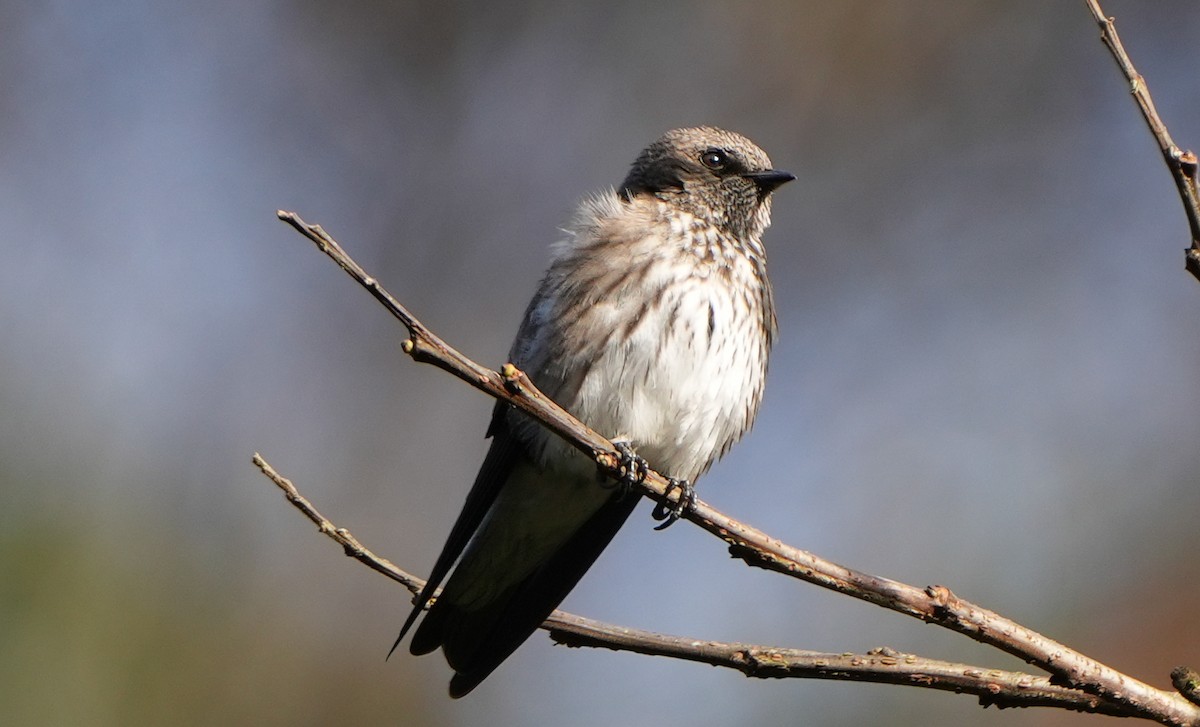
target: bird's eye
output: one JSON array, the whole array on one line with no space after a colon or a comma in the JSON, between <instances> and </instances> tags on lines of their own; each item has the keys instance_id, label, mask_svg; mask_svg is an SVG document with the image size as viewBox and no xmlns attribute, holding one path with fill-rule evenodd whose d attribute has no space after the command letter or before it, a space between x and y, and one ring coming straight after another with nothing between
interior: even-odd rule
<instances>
[{"instance_id":1,"label":"bird's eye","mask_svg":"<svg viewBox=\"0 0 1200 727\"><path fill-rule=\"evenodd\" d=\"M717 148L709 148L700 154L700 160L703 165L711 170L718 171L724 170L728 166L730 161L726 152Z\"/></svg>"}]
</instances>

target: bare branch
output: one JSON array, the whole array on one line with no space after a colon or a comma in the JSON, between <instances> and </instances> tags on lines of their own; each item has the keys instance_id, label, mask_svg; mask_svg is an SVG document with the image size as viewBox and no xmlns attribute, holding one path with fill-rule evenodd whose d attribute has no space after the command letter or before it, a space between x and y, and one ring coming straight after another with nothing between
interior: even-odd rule
<instances>
[{"instance_id":1,"label":"bare branch","mask_svg":"<svg viewBox=\"0 0 1200 727\"><path fill-rule=\"evenodd\" d=\"M1175 725L1200 725L1200 709L1179 695L1154 688L998 614L961 599L944 586L917 587L847 568L785 543L696 500L683 516L728 543L733 554L749 563L834 590L955 631L1016 656L1052 674L1053 681L1099 697L1124 713ZM301 232L377 298L411 333L403 348L414 360L436 365L494 397L515 406L592 458L600 468L615 476L621 475L619 455L612 443L582 423L538 391L531 381L511 363L498 372L484 368L449 346L413 316L342 250L322 228L307 224L294 213L279 210L278 216ZM677 495L668 495L667 479L652 469L638 487L656 502L672 502Z\"/></svg>"},{"instance_id":2,"label":"bare branch","mask_svg":"<svg viewBox=\"0 0 1200 727\"><path fill-rule=\"evenodd\" d=\"M414 595L418 594L426 582L400 569L386 559L378 557L364 546L347 530L337 527L317 510L308 499L302 496L292 482L278 473L260 454L255 453L252 460L262 473L283 491L287 500L318 526L320 531L342 546L346 555L353 558L406 587Z\"/></svg>"},{"instance_id":3,"label":"bare branch","mask_svg":"<svg viewBox=\"0 0 1200 727\"><path fill-rule=\"evenodd\" d=\"M1114 19L1106 16L1097 0L1085 0L1101 31L1101 39L1108 48L1130 85L1130 91L1158 145L1177 187L1188 221L1192 242L1186 253L1185 268L1200 281L1200 194L1197 183L1197 157L1191 150L1184 151L1174 143L1152 100L1145 79L1136 69L1121 43L1115 27Z\"/></svg>"},{"instance_id":4,"label":"bare branch","mask_svg":"<svg viewBox=\"0 0 1200 727\"><path fill-rule=\"evenodd\" d=\"M1053 707L1118 716L1137 716L1137 712L1126 706L1107 702L1079 690L1054 684L1048 677L928 659L882 647L863 654L832 653L693 639L609 624L556 609L542 626L556 643L572 647L592 647L679 659L733 669L753 678L812 678L905 685L975 695L983 706L1012 707ZM372 553L347 530L334 525L286 478L279 474L261 455L255 454L252 462L285 493L286 499L317 525L320 531L342 546L345 554L398 582L415 595L423 587L424 581Z\"/></svg>"}]
</instances>

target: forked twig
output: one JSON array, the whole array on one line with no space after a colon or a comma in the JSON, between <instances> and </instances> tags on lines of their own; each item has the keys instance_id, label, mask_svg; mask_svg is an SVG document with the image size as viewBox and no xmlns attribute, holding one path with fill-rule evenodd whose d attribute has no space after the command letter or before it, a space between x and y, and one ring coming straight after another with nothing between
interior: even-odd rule
<instances>
[{"instance_id":1,"label":"forked twig","mask_svg":"<svg viewBox=\"0 0 1200 727\"><path fill-rule=\"evenodd\" d=\"M1014 655L1050 673L1050 679L1013 674L1018 683L1063 687L1071 698L1042 691L1037 704L1155 720L1168 725L1200 725L1200 708L1180 695L1152 687L989 610L960 599L944 586L921 588L847 568L786 544L697 500L683 516L726 542L733 554L748 563L810 582L970 636L974 639ZM523 373L508 363L497 373L470 360L430 331L344 252L338 243L320 227L307 224L292 212L278 211L278 216L312 241L383 304L410 332L403 349L417 361L434 364L490 395L515 406L592 458L600 468L617 477L620 473L620 457L613 444L541 394ZM667 478L652 470L639 486L645 494L659 502L670 501ZM367 552L344 531L332 530L313 518L354 557ZM855 679L833 670L817 674L798 669L795 675ZM768 648L764 653L801 655L812 653ZM920 659L933 672L949 663ZM312 518L316 510L299 505L303 498L288 496ZM993 682L983 679L985 692L999 694ZM980 675L1004 672L965 666ZM746 651L738 645L720 645L731 653ZM936 678L937 688L960 689ZM398 579L412 590L413 579ZM963 665L948 665L952 669L963 669Z\"/></svg>"},{"instance_id":2,"label":"forked twig","mask_svg":"<svg viewBox=\"0 0 1200 727\"><path fill-rule=\"evenodd\" d=\"M817 678L905 685L975 695L983 706L1012 707L1048 706L1120 716L1133 716L1129 708L1107 702L1081 691L1052 683L1051 678L1003 670L988 669L901 653L882 647L863 653L829 653L737 643L697 640L609 624L557 610L541 625L555 642L568 646L604 648L641 654L668 657L737 670L752 678ZM403 585L415 596L426 582L371 552L346 529L335 526L286 478L281 475L257 452L252 459L259 470L282 490L289 501L343 549L345 554Z\"/></svg>"},{"instance_id":3,"label":"forked twig","mask_svg":"<svg viewBox=\"0 0 1200 727\"><path fill-rule=\"evenodd\" d=\"M1197 181L1198 160L1192 151L1182 149L1174 143L1154 104L1144 77L1137 71L1122 44L1116 30L1113 18L1106 16L1097 0L1086 0L1086 4L1101 30L1101 39L1108 48L1130 85L1130 91L1158 145L1178 190L1187 218L1192 241L1190 247L1186 249L1185 268L1200 281L1200 192Z\"/></svg>"}]
</instances>

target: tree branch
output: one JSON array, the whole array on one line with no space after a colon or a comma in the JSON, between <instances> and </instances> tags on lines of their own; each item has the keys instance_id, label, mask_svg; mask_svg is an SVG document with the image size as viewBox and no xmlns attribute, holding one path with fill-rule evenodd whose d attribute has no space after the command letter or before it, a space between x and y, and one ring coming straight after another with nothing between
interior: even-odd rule
<instances>
[{"instance_id":1,"label":"tree branch","mask_svg":"<svg viewBox=\"0 0 1200 727\"><path fill-rule=\"evenodd\" d=\"M755 565L834 590L963 634L1014 655L1050 673L1054 682L1098 697L1118 713L1156 720L1168 725L1200 725L1200 708L1179 695L1149 686L996 613L961 599L944 586L921 588L847 568L790 545L718 511L697 498L683 517L727 542L733 555ZM364 287L407 327L410 337L402 347L414 360L438 366L491 396L515 406L592 458L600 468L616 478L621 475L619 455L612 443L582 423L538 391L526 375L510 363L497 372L485 368L467 358L430 331L344 252L340 245L320 227L307 224L294 213L280 210L276 214L315 244ZM652 469L638 486L648 496L661 503L674 501L678 493L668 494L668 480Z\"/></svg>"},{"instance_id":2,"label":"tree branch","mask_svg":"<svg viewBox=\"0 0 1200 727\"><path fill-rule=\"evenodd\" d=\"M1106 16L1097 0L1086 0L1086 4L1101 30L1101 39L1108 48L1117 64L1130 85L1130 91L1159 147L1165 162L1174 180L1186 214L1192 240L1191 246L1186 250L1185 267L1200 281L1200 194L1197 183L1197 157L1191 150L1184 151L1174 143L1152 100L1145 79L1136 69L1121 43L1115 27L1114 19Z\"/></svg>"},{"instance_id":3,"label":"tree branch","mask_svg":"<svg viewBox=\"0 0 1200 727\"><path fill-rule=\"evenodd\" d=\"M556 643L571 647L592 647L679 659L737 670L751 678L813 678L904 685L975 695L982 706L1011 707L1053 707L1118 716L1138 716L1129 706L1108 702L1079 690L1055 684L1048 677L928 659L882 647L861 654L820 652L736 643L699 640L609 624L557 610L541 626ZM347 530L334 525L286 478L279 474L258 452L252 459L261 472L283 491L287 499L329 537L343 547L344 553L404 586L415 596L426 582L374 554Z\"/></svg>"}]
</instances>

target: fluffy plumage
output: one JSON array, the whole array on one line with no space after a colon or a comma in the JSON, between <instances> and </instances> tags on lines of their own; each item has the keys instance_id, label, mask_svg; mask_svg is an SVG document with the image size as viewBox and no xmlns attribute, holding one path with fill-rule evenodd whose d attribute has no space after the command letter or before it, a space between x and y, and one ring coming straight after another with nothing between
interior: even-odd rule
<instances>
[{"instance_id":1,"label":"fluffy plumage","mask_svg":"<svg viewBox=\"0 0 1200 727\"><path fill-rule=\"evenodd\" d=\"M583 202L566 239L554 247L552 262L527 310L509 357L545 393L601 434L629 441L654 469L681 480L695 481L749 429L759 408L776 322L761 236L769 223L771 191L793 176L773 169L765 153L742 135L710 127L671 130L640 153L620 189L606 192ZM418 655L441 648L455 673L449 690L455 698L468 693L516 649L569 593L631 513L638 498L598 485L595 464L528 418L499 403L488 431L492 444L466 502L397 642L406 634L447 574L450 578L415 633L409 650Z\"/></svg>"}]
</instances>

